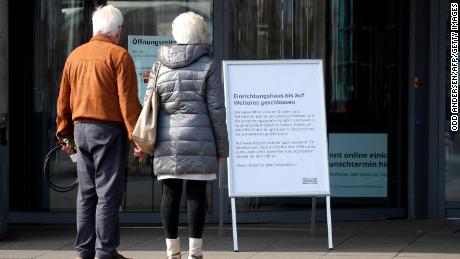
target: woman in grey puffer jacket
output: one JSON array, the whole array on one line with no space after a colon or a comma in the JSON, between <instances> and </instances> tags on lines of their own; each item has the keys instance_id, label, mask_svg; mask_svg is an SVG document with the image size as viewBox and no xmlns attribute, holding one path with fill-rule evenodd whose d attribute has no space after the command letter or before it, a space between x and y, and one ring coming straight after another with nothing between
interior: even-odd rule
<instances>
[{"instance_id":1,"label":"woman in grey puffer jacket","mask_svg":"<svg viewBox=\"0 0 460 259\"><path fill-rule=\"evenodd\" d=\"M160 106L158 120L157 142L154 154L154 170L163 187L163 192L161 210L163 225L165 230L168 258L180 258L180 244L177 234L178 230L179 208L183 180L187 180L186 189L188 218L189 222L189 258L202 258L202 236L206 210L206 181L215 179L218 168L218 161L228 157L228 142L224 96L218 64L214 62L208 55L208 45L204 44L206 37L206 24L202 17L192 12L180 14L173 22L173 35L178 44L160 46L158 54L158 61L155 66L159 66L158 77L155 85L149 85L147 91L151 91L154 86L160 98ZM155 76L153 67L151 77ZM155 82L154 77L149 82Z\"/></svg>"}]
</instances>

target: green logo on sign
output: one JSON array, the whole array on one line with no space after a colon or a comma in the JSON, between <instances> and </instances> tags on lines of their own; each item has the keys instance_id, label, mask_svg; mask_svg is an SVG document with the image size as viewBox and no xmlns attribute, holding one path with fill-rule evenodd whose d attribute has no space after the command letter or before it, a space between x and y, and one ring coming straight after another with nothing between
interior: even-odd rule
<instances>
[{"instance_id":1,"label":"green logo on sign","mask_svg":"<svg viewBox=\"0 0 460 259\"><path fill-rule=\"evenodd\" d=\"M303 178L303 184L317 184L318 182L317 178Z\"/></svg>"}]
</instances>

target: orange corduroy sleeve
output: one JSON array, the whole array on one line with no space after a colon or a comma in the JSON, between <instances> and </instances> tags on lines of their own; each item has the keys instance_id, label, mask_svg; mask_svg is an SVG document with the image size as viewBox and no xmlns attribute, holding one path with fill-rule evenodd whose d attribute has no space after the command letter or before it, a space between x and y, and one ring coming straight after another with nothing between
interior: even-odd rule
<instances>
[{"instance_id":1,"label":"orange corduroy sleeve","mask_svg":"<svg viewBox=\"0 0 460 259\"><path fill-rule=\"evenodd\" d=\"M119 102L120 108L128 134L129 139L132 139L132 134L137 121L141 110L141 106L139 102L138 96L137 81L135 68L134 63L131 57L128 53L125 53L120 61L117 65L116 69L117 77L117 82Z\"/></svg>"},{"instance_id":2,"label":"orange corduroy sleeve","mask_svg":"<svg viewBox=\"0 0 460 259\"><path fill-rule=\"evenodd\" d=\"M68 69L68 63L66 62L63 72L60 86L59 95L57 102L57 116L56 120L57 126L56 136L61 140L65 138L73 138L73 131L74 125L73 127L72 112L70 102L71 87L69 82L68 73L69 73Z\"/></svg>"}]
</instances>

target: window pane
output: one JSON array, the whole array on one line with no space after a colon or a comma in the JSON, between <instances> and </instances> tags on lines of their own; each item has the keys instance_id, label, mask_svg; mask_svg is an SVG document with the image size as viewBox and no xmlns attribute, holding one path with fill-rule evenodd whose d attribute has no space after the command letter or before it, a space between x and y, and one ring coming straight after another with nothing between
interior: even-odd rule
<instances>
[{"instance_id":1,"label":"window pane","mask_svg":"<svg viewBox=\"0 0 460 259\"><path fill-rule=\"evenodd\" d=\"M40 118L46 121L47 129L47 140L42 143L45 150L51 149L55 144L55 131L56 105L61 75L66 58L71 51L91 38L92 32L91 15L97 5L104 4L110 4L120 9L124 16L124 22L120 46L129 49L128 36L165 36L172 37L171 30L171 24L174 18L181 13L188 11L192 11L203 16L208 23L208 41L212 49L213 35L212 0L149 1L90 1L68 0L40 1L40 29L43 33L37 34L38 64L40 79L34 94L34 107L36 112L41 112L50 118ZM151 162L147 161L141 163L129 153L127 157L126 186L125 195L122 205L122 211L137 212L156 212L160 210L161 194L161 186L153 175ZM76 176L76 167L65 154L60 153L50 158L49 169L54 183L63 185L71 183ZM49 200L42 204L42 209L54 211L75 211L76 190L64 194L49 190ZM212 211L212 185L208 183L208 210ZM157 46L148 46L148 53L156 53ZM142 55L135 57L131 52L137 67L140 63L136 59L143 59ZM48 196L48 189L46 186L40 195L44 197ZM184 212L186 203L182 202L181 208ZM140 92L143 83L139 80L139 86ZM148 64L149 69L154 61Z\"/></svg>"}]
</instances>

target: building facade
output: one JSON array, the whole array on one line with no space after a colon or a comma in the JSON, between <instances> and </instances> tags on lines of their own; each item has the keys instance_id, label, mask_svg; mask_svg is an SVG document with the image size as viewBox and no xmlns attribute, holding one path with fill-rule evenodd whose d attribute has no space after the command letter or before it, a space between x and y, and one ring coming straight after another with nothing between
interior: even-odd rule
<instances>
[{"instance_id":1,"label":"building facade","mask_svg":"<svg viewBox=\"0 0 460 259\"><path fill-rule=\"evenodd\" d=\"M74 219L76 191L56 192L49 188L42 169L44 157L50 149L56 145L55 132L56 103L62 70L67 56L73 49L89 40L92 34L91 15L97 5L110 4L120 9L125 17L120 45L129 50L135 61L141 96L144 85L144 73L155 62L157 46L172 40L170 25L175 16L186 11L193 11L205 17L208 22L208 39L213 57L220 60L303 59L323 59L325 75L327 121L329 137L333 219L442 218L460 216L460 136L449 129L449 27L450 3L444 0L325 0L185 0L169 1L43 0L30 2L27 6L17 1L8 1L8 22L9 84L0 101L9 103L8 119L8 144L1 147L2 165L0 173L10 197L1 209L11 223L72 223ZM128 161L125 195L121 209L121 221L127 223L160 223L161 186L155 178L148 162L140 163L130 155ZM308 221L312 199L303 197L281 198L237 198L238 221L243 222ZM66 185L75 180L75 167L67 156L60 154L51 158L47 171L55 183ZM340 151L346 161L358 161L354 153L380 154L379 159L367 159L369 164L383 162L381 166L358 168L340 168L331 162L344 161L333 155ZM208 183L208 222L217 222L219 218L219 181ZM318 199L319 217L324 218L324 201ZM224 220L230 221L229 209L224 209ZM181 219L185 222L185 204L183 202ZM230 207L225 199L224 208Z\"/></svg>"}]
</instances>

